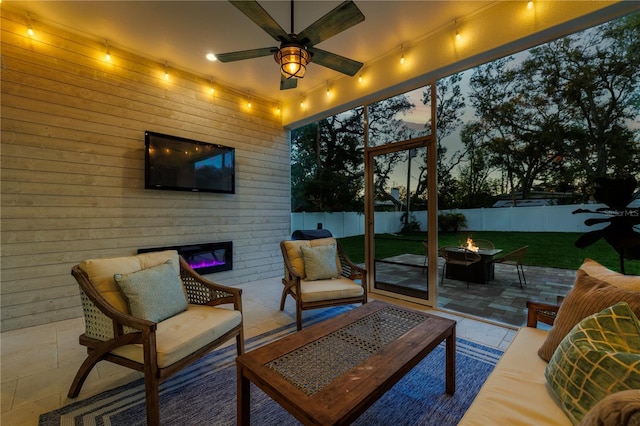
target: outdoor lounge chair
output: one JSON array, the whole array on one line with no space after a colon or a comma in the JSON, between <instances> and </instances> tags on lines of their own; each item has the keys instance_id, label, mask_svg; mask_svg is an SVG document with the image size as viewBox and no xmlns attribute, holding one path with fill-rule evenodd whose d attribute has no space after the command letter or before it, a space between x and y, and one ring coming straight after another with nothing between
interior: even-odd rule
<instances>
[{"instance_id":1,"label":"outdoor lounge chair","mask_svg":"<svg viewBox=\"0 0 640 426\"><path fill-rule=\"evenodd\" d=\"M356 303L367 304L367 295L366 270L356 265L348 258L335 238L322 238L311 240L302 240L282 241L280 245L285 267L282 282L284 286L281 299L280 310L284 310L286 298L289 294L295 301L296 305L296 320L297 330L302 330L302 311L317 308Z\"/></svg>"},{"instance_id":2,"label":"outdoor lounge chair","mask_svg":"<svg viewBox=\"0 0 640 426\"><path fill-rule=\"evenodd\" d=\"M511 265L515 266L517 271L520 285L521 289L523 286L523 280L526 286L526 279L524 274L523 263L523 259L529 246L523 246L501 257L494 260L493 261L494 264L498 263Z\"/></svg>"},{"instance_id":3,"label":"outdoor lounge chair","mask_svg":"<svg viewBox=\"0 0 640 426\"><path fill-rule=\"evenodd\" d=\"M241 290L216 284L198 275L174 249L116 258L85 260L71 270L80 287L80 294L85 316L85 333L80 336L79 343L87 348L88 356L79 368L68 393L69 398L77 397L87 376L99 361L109 361L144 373L147 425L159 425L160 419L158 384L230 339L235 338L238 355L244 354ZM227 303L229 307L218 307Z\"/></svg>"},{"instance_id":4,"label":"outdoor lounge chair","mask_svg":"<svg viewBox=\"0 0 640 426\"><path fill-rule=\"evenodd\" d=\"M495 249L495 248L494 244L490 241L488 240L480 239L478 240L474 240L474 244L480 249Z\"/></svg>"}]
</instances>

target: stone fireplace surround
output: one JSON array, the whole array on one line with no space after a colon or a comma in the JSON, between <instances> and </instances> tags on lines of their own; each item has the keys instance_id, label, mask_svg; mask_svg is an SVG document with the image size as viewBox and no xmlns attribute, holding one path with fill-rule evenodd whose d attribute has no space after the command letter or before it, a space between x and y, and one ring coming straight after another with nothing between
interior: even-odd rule
<instances>
[{"instance_id":1,"label":"stone fireplace surround","mask_svg":"<svg viewBox=\"0 0 640 426\"><path fill-rule=\"evenodd\" d=\"M192 268L201 275L225 271L233 269L233 256L232 241L227 241L223 242L214 242L198 244L175 246L166 247L144 248L138 250L138 253L167 250L177 250L179 255L183 257Z\"/></svg>"}]
</instances>

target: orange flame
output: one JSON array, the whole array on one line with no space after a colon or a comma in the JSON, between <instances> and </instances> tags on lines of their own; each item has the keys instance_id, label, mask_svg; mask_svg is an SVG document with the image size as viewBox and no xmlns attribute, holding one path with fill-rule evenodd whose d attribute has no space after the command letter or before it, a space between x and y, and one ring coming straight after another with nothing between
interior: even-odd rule
<instances>
[{"instance_id":1,"label":"orange flame","mask_svg":"<svg viewBox=\"0 0 640 426\"><path fill-rule=\"evenodd\" d=\"M468 236L466 243L466 247L467 249L472 251L477 252L479 249L474 243L470 236L469 238Z\"/></svg>"}]
</instances>

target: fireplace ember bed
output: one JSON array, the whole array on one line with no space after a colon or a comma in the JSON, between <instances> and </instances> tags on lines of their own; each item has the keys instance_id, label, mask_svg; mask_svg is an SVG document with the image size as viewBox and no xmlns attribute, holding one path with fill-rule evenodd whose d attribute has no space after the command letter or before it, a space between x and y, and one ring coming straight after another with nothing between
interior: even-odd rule
<instances>
[{"instance_id":1,"label":"fireplace ember bed","mask_svg":"<svg viewBox=\"0 0 640 426\"><path fill-rule=\"evenodd\" d=\"M217 242L198 244L177 246L148 248L139 249L138 253L168 250L176 250L195 271L200 274L207 274L224 271L232 270L233 253L231 240L224 242Z\"/></svg>"}]
</instances>

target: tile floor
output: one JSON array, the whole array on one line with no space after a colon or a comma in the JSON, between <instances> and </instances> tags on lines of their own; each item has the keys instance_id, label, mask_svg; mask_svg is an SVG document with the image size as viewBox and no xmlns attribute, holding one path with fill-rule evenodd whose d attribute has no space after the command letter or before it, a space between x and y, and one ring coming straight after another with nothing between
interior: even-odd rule
<instances>
[{"instance_id":1,"label":"tile floor","mask_svg":"<svg viewBox=\"0 0 640 426\"><path fill-rule=\"evenodd\" d=\"M20 330L5 332L0 335L1 355L0 362L1 384L1 425L6 426L38 425L39 415L73 402L66 395L71 382L86 353L77 342L78 337L83 331L83 320L78 318ZM289 298L284 312L278 311L281 285L279 276L237 286L243 288L243 301L245 337L248 338L293 322L295 318L293 300ZM458 320L456 336L505 350L515 333L514 329L500 326L438 311L434 313ZM77 400L83 399L140 377L140 373L106 362L101 362L90 374ZM422 310L429 308L393 299L372 295L371 299L380 299Z\"/></svg>"}]
</instances>

